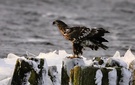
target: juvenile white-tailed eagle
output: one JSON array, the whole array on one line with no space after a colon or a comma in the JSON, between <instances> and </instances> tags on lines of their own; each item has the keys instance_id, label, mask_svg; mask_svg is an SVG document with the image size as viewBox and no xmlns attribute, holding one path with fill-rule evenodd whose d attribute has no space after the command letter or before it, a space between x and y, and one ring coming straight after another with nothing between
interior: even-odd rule
<instances>
[{"instance_id":1,"label":"juvenile white-tailed eagle","mask_svg":"<svg viewBox=\"0 0 135 85\"><path fill-rule=\"evenodd\" d=\"M78 57L80 56L78 55L83 53L82 50L84 47L88 47L92 49L93 50L98 50L98 48L101 48L105 50L108 48L106 45L102 44L102 42L109 42L104 38L103 37L105 33L109 33L109 32L102 28L98 28L94 27L92 28L88 28L84 26L79 26L71 27L64 23L63 21L59 20L55 20L53 23L53 25L58 25L56 26L60 29L59 30L61 33L65 38L65 39L70 40L73 44L73 50L74 56L72 57Z\"/></svg>"}]
</instances>

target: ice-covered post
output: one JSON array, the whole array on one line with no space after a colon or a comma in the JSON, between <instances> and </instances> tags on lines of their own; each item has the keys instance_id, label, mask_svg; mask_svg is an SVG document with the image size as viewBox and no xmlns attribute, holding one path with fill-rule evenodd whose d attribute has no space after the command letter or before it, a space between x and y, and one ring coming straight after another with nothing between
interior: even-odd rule
<instances>
[{"instance_id":1,"label":"ice-covered post","mask_svg":"<svg viewBox=\"0 0 135 85\"><path fill-rule=\"evenodd\" d=\"M67 84L65 85L130 85L130 82L131 74L129 70L125 68L121 67L107 67L101 68L89 66L76 66L69 72L71 72L70 75L70 80L69 82L71 83Z\"/></svg>"},{"instance_id":2,"label":"ice-covered post","mask_svg":"<svg viewBox=\"0 0 135 85\"><path fill-rule=\"evenodd\" d=\"M47 85L47 83L48 69L45 59L29 58L28 59L24 58L23 59L21 58L17 60L14 72L11 83L11 85L29 85L27 84L34 85Z\"/></svg>"},{"instance_id":3,"label":"ice-covered post","mask_svg":"<svg viewBox=\"0 0 135 85\"><path fill-rule=\"evenodd\" d=\"M64 59L62 65L62 69L61 73L62 71L61 76L61 85L69 85L71 83L70 78L70 71L73 71L70 69L73 69L75 65L76 66L84 66L84 62L82 58L72 58L68 57Z\"/></svg>"},{"instance_id":4,"label":"ice-covered post","mask_svg":"<svg viewBox=\"0 0 135 85\"><path fill-rule=\"evenodd\" d=\"M75 66L72 73L71 74L72 78L71 76L71 85L101 85L99 84L95 84L96 82L96 75L98 72L98 68L93 67L89 66L80 66L82 67L78 66ZM100 72L101 74L98 76L99 80L102 80L102 74L100 70Z\"/></svg>"},{"instance_id":5,"label":"ice-covered post","mask_svg":"<svg viewBox=\"0 0 135 85\"><path fill-rule=\"evenodd\" d=\"M84 67L75 66L73 70L72 68L70 79L71 77L70 81L71 79L71 85L130 85L129 82L130 84L130 80L131 74L129 70L125 68L114 68L116 67L112 68L104 67L106 68L100 68L89 66L82 66Z\"/></svg>"},{"instance_id":6,"label":"ice-covered post","mask_svg":"<svg viewBox=\"0 0 135 85\"><path fill-rule=\"evenodd\" d=\"M50 77L52 84L53 85L60 85L60 81L58 77L58 73L57 68L56 66L50 66L48 69L48 76Z\"/></svg>"}]
</instances>

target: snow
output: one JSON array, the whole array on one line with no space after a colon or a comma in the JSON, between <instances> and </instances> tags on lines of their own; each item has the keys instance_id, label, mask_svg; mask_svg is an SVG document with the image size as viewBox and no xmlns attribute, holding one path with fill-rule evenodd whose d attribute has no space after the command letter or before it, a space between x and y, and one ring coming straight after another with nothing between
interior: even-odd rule
<instances>
[{"instance_id":1,"label":"snow","mask_svg":"<svg viewBox=\"0 0 135 85\"><path fill-rule=\"evenodd\" d=\"M8 81L10 81L12 75L14 70L15 65L17 58L18 58L20 57L15 55L11 53L9 54L8 54L7 58L0 59L0 85L8 85Z\"/></svg>"},{"instance_id":2,"label":"snow","mask_svg":"<svg viewBox=\"0 0 135 85\"><path fill-rule=\"evenodd\" d=\"M67 56L71 56L71 54L67 54L65 51L61 50L59 51L57 53L57 51L46 53L41 53L36 57L39 58L45 58L47 62L48 66L57 66L58 72L61 72L62 62L63 59Z\"/></svg>"},{"instance_id":3,"label":"snow","mask_svg":"<svg viewBox=\"0 0 135 85\"><path fill-rule=\"evenodd\" d=\"M135 57L129 48L122 59L127 63L127 64L129 68L130 63L134 60L135 60Z\"/></svg>"},{"instance_id":4,"label":"snow","mask_svg":"<svg viewBox=\"0 0 135 85\"><path fill-rule=\"evenodd\" d=\"M71 56L71 54L67 54L65 51L61 50L59 51L57 53L57 51L46 53L41 53L35 58L45 58L46 62L44 66L46 67L46 65L51 66L56 66L58 71L58 74L54 73L58 79L56 83L55 81L55 84L53 84L49 78L47 79L48 81L48 85L56 85L60 85L60 74L61 76L60 72L61 74L62 61L65 57L70 56ZM12 53L9 53L7 57L7 58L0 59L0 85L8 85L9 81L11 81L11 77L12 77L16 62L17 59L21 57L19 56L18 56ZM37 69L37 65L36 63L32 61L28 61L28 62L33 64L33 68L38 72L39 70ZM26 58L22 57L20 58L24 59Z\"/></svg>"},{"instance_id":5,"label":"snow","mask_svg":"<svg viewBox=\"0 0 135 85\"><path fill-rule=\"evenodd\" d=\"M67 56L71 56L73 54L68 54L63 50L59 50L61 51L57 51L46 53L41 53L35 58L41 58L45 59L47 63L45 63L45 68L48 64L48 66L55 66L57 67L57 71L53 71L52 74L53 75L57 77L57 80L54 80L57 82L51 82L50 78L49 77L47 78L48 84L49 85L60 85L61 76L62 60L63 62L65 58L66 59ZM1 58L0 61L0 85L10 85L10 83L13 73L16 62L17 59L21 57L23 60L24 58L25 57L14 55L16 54L10 53L7 56L7 58ZM128 85L127 82L128 84L131 78L131 72L125 68L129 68L130 63L132 62L133 66L132 64L132 69L135 69L135 63L134 65L135 60L135 56L133 54L130 49L128 50L127 51L123 57L121 57L119 51L116 51L115 55L112 57L111 58L116 61L119 62L120 66L121 66L124 68L120 71L122 71L122 75L125 76L121 79L125 82L121 82L121 85ZM87 60L87 58L83 57L80 59L75 59L75 63L71 63L71 68L69 64L69 67L65 67L68 68L70 70L74 65L72 64L76 64L80 66L83 65L87 66L91 66L92 64L92 60ZM112 74L116 74L116 70L115 69L111 69L113 70L109 72L109 79L110 85L115 85L115 82L112 81L115 81L117 79L115 75ZM97 70L95 77L97 85L101 85L102 81L101 81L102 79L102 75L103 77L101 70ZM36 71L38 72L38 69L35 67L37 67L35 63L34 62L30 62L34 64L33 65ZM69 61L71 61L70 59ZM46 75L45 73L44 75Z\"/></svg>"},{"instance_id":6,"label":"snow","mask_svg":"<svg viewBox=\"0 0 135 85\"><path fill-rule=\"evenodd\" d=\"M116 80L117 82L117 72L115 68L113 68L112 71L111 70L108 74L109 80L109 85L117 85Z\"/></svg>"},{"instance_id":7,"label":"snow","mask_svg":"<svg viewBox=\"0 0 135 85\"><path fill-rule=\"evenodd\" d=\"M121 72L122 77L119 83L121 85L129 85L129 84L131 80L131 72L127 69L123 68L121 69L122 73Z\"/></svg>"},{"instance_id":8,"label":"snow","mask_svg":"<svg viewBox=\"0 0 135 85\"><path fill-rule=\"evenodd\" d=\"M103 76L101 70L100 69L96 71L96 77L95 84L100 85L102 85L102 78Z\"/></svg>"},{"instance_id":9,"label":"snow","mask_svg":"<svg viewBox=\"0 0 135 85\"><path fill-rule=\"evenodd\" d=\"M83 59L81 58L72 58L74 59L68 58L64 58L63 63L64 61L64 67L67 71L68 76L70 76L70 70L75 66L84 66L85 65Z\"/></svg>"},{"instance_id":10,"label":"snow","mask_svg":"<svg viewBox=\"0 0 135 85\"><path fill-rule=\"evenodd\" d=\"M116 58L120 58L120 52L118 51L117 50L113 57Z\"/></svg>"},{"instance_id":11,"label":"snow","mask_svg":"<svg viewBox=\"0 0 135 85\"><path fill-rule=\"evenodd\" d=\"M52 66L50 67L49 68L49 75L51 75L52 79L52 85L60 85L60 79L58 78L59 76L58 77L57 67L56 66ZM49 85L50 85L50 84L49 83Z\"/></svg>"},{"instance_id":12,"label":"snow","mask_svg":"<svg viewBox=\"0 0 135 85\"><path fill-rule=\"evenodd\" d=\"M109 58L107 62L108 65L112 67L123 67L127 68L127 63L122 60L122 59L114 57L110 58Z\"/></svg>"}]
</instances>

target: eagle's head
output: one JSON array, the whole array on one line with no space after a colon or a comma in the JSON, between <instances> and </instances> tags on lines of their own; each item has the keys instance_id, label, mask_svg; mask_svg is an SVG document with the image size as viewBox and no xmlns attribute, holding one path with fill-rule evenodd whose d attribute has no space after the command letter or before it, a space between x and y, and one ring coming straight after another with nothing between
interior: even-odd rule
<instances>
[{"instance_id":1,"label":"eagle's head","mask_svg":"<svg viewBox=\"0 0 135 85\"><path fill-rule=\"evenodd\" d=\"M67 26L63 21L59 20L55 20L55 22L54 20L52 24L54 25L61 26L65 26L66 27Z\"/></svg>"},{"instance_id":2,"label":"eagle's head","mask_svg":"<svg viewBox=\"0 0 135 85\"><path fill-rule=\"evenodd\" d=\"M55 25L59 24L61 21L59 20L55 20L55 22L54 20L52 24Z\"/></svg>"}]
</instances>

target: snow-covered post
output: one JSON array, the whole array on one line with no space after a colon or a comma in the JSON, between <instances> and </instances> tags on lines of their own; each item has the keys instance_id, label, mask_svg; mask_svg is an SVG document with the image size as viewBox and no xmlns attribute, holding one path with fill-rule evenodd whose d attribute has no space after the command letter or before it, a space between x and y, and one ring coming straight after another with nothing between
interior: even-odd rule
<instances>
[{"instance_id":1,"label":"snow-covered post","mask_svg":"<svg viewBox=\"0 0 135 85\"><path fill-rule=\"evenodd\" d=\"M70 80L70 84L68 85L101 85L98 83L102 83L102 73L99 68L94 67L90 66L75 66L71 71Z\"/></svg>"},{"instance_id":2,"label":"snow-covered post","mask_svg":"<svg viewBox=\"0 0 135 85\"><path fill-rule=\"evenodd\" d=\"M131 74L129 70L125 68L121 67L116 67L118 68L113 67L109 67L101 68L89 66L76 66L69 72L71 72L70 77L70 83L66 85L131 85L129 84L130 82Z\"/></svg>"},{"instance_id":3,"label":"snow-covered post","mask_svg":"<svg viewBox=\"0 0 135 85\"><path fill-rule=\"evenodd\" d=\"M50 66L48 69L48 75L50 78L53 85L59 85L60 83L60 79L59 81L57 68L56 66Z\"/></svg>"},{"instance_id":4,"label":"snow-covered post","mask_svg":"<svg viewBox=\"0 0 135 85\"><path fill-rule=\"evenodd\" d=\"M120 85L118 84L117 83L117 71L119 71L119 69L117 70L114 68L110 68L106 67L108 68L101 68L102 76L103 74L102 81L102 85Z\"/></svg>"},{"instance_id":5,"label":"snow-covered post","mask_svg":"<svg viewBox=\"0 0 135 85\"><path fill-rule=\"evenodd\" d=\"M14 72L11 83L11 85L47 85L48 71L48 69L45 59L27 58L29 59L23 58L21 58L17 60Z\"/></svg>"},{"instance_id":6,"label":"snow-covered post","mask_svg":"<svg viewBox=\"0 0 135 85\"><path fill-rule=\"evenodd\" d=\"M72 70L71 68L70 75L70 85L79 85L81 78L81 67L79 66L75 66Z\"/></svg>"},{"instance_id":7,"label":"snow-covered post","mask_svg":"<svg viewBox=\"0 0 135 85\"><path fill-rule=\"evenodd\" d=\"M135 85L135 70L133 70L132 73L132 85Z\"/></svg>"},{"instance_id":8,"label":"snow-covered post","mask_svg":"<svg viewBox=\"0 0 135 85\"><path fill-rule=\"evenodd\" d=\"M132 74L131 73L132 77L132 85L135 85L135 60L131 61L131 63L129 65L129 69L131 70Z\"/></svg>"},{"instance_id":9,"label":"snow-covered post","mask_svg":"<svg viewBox=\"0 0 135 85\"><path fill-rule=\"evenodd\" d=\"M73 70L70 70L74 68L74 66L84 66L84 62L82 58L74 58L66 57L68 58L64 58L62 65L62 69L61 73L62 71L61 76L61 85L69 85L71 83L70 78L71 75L69 74L72 72L69 72Z\"/></svg>"},{"instance_id":10,"label":"snow-covered post","mask_svg":"<svg viewBox=\"0 0 135 85\"><path fill-rule=\"evenodd\" d=\"M97 71L99 68L88 66L84 66L86 67L82 67L81 72L81 77L80 84L78 85L97 85L99 84L95 84L96 80L96 75ZM101 79L102 79L102 78L101 77Z\"/></svg>"}]
</instances>

